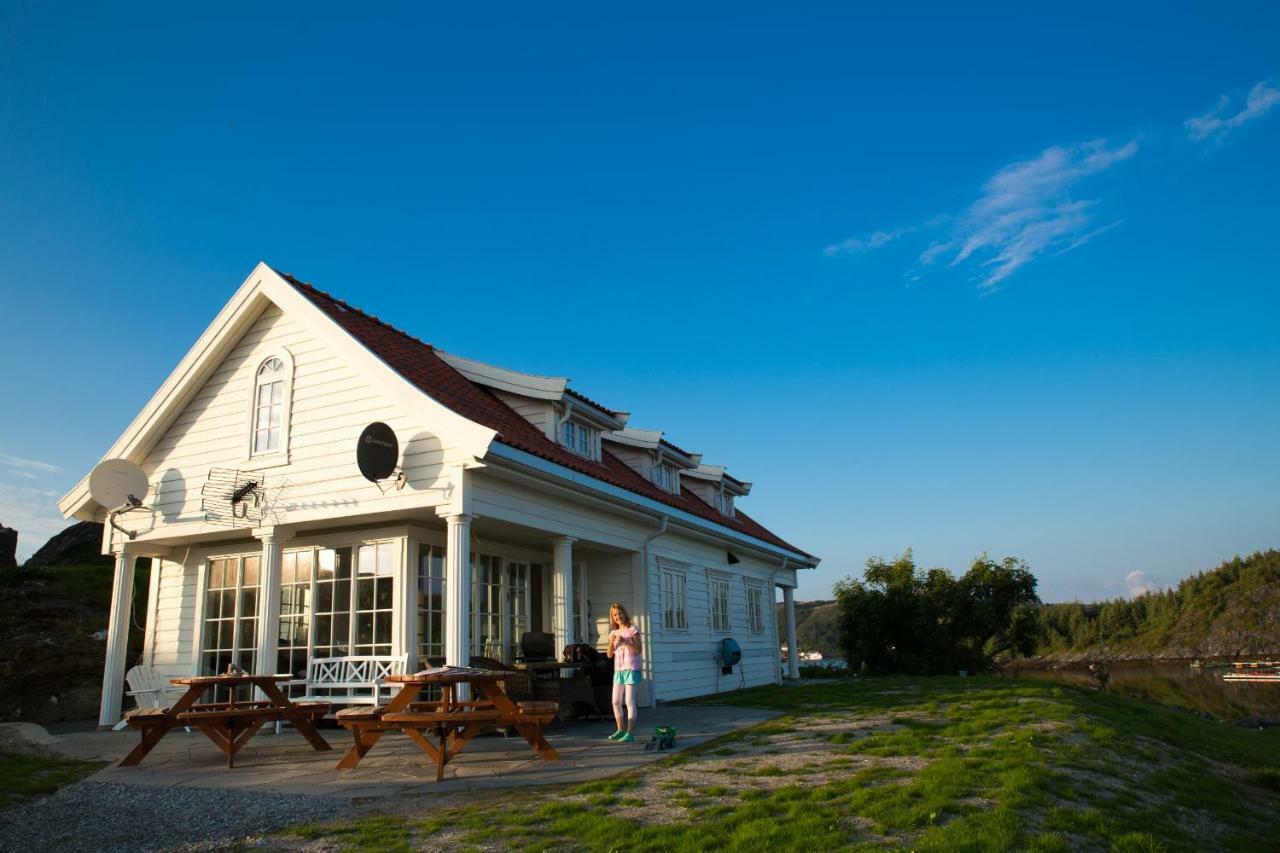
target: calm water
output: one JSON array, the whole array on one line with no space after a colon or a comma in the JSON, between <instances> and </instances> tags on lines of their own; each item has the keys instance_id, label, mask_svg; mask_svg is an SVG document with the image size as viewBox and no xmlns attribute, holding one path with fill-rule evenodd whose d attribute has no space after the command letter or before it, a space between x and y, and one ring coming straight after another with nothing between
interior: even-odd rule
<instances>
[{"instance_id":1,"label":"calm water","mask_svg":"<svg viewBox=\"0 0 1280 853\"><path fill-rule=\"evenodd\" d=\"M1118 662L1110 665L1110 677L1108 689L1112 692L1196 711L1220 720L1231 721L1249 718L1265 718L1280 719L1280 683L1257 684L1224 682L1221 675L1232 670L1220 668L1192 668L1188 661L1168 662L1147 662ZM1041 679L1092 687L1096 684L1087 668L1021 670L1016 677Z\"/></svg>"}]
</instances>

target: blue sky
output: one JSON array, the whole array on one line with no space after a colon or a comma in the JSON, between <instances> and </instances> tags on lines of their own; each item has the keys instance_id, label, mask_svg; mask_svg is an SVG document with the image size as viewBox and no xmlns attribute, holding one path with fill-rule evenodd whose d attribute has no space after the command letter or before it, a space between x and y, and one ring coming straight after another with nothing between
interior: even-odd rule
<instances>
[{"instance_id":1,"label":"blue sky","mask_svg":"<svg viewBox=\"0 0 1280 853\"><path fill-rule=\"evenodd\" d=\"M650 4L642 9L491 4L467 10L375 4L358 15L317 5L197 9L0 2L0 280L6 321L0 347L8 414L0 423L0 521L20 529L23 555L61 525L52 502L94 464L259 259L296 274L450 351L524 370L572 376L576 387L757 485L742 507L825 561L802 581L801 598L822 596L869 557L914 549L920 563L961 569L980 551L1028 559L1047 599L1090 599L1171 582L1239 552L1280 545L1280 346L1274 323L1280 304L1280 12L1274 4L1082 5L1049 16L1024 3L975 10L948 4L856 9L848 5Z\"/></svg>"}]
</instances>

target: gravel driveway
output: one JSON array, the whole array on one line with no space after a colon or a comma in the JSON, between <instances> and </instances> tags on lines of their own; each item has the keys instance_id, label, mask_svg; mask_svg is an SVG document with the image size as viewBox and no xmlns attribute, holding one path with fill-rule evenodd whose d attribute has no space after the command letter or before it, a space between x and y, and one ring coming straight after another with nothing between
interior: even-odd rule
<instances>
[{"instance_id":1,"label":"gravel driveway","mask_svg":"<svg viewBox=\"0 0 1280 853\"><path fill-rule=\"evenodd\" d=\"M220 846L311 820L326 820L342 815L354 816L360 809L346 798L180 787L163 788L82 781L61 789L52 795L0 812L0 838L5 849L47 851L127 851L173 849L195 844L202 848Z\"/></svg>"}]
</instances>

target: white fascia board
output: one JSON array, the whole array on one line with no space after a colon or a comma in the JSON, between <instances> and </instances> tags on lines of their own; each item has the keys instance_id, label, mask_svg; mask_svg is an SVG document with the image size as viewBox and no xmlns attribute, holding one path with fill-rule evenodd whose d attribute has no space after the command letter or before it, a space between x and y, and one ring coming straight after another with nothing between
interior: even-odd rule
<instances>
[{"instance_id":1,"label":"white fascia board","mask_svg":"<svg viewBox=\"0 0 1280 853\"><path fill-rule=\"evenodd\" d=\"M625 502L660 516L666 516L685 525L713 534L724 539L740 542L761 551L777 555L806 568L816 568L819 560L742 533L735 531L682 510L654 500L502 443L494 440L489 449L489 457L505 460L611 498Z\"/></svg>"},{"instance_id":2,"label":"white fascia board","mask_svg":"<svg viewBox=\"0 0 1280 853\"><path fill-rule=\"evenodd\" d=\"M725 489L736 496L744 496L750 493L752 487L751 483L738 480L727 474L726 467L700 464L694 470L685 472L682 476L687 476L692 478L715 483L722 483Z\"/></svg>"},{"instance_id":3,"label":"white fascia board","mask_svg":"<svg viewBox=\"0 0 1280 853\"><path fill-rule=\"evenodd\" d=\"M463 451L468 456L478 459L484 456L496 435L496 431L468 419L442 404L411 383L342 327L331 317L267 266L263 281L264 292L283 310L300 318L314 334L341 356L364 377L375 381L387 395L407 413L419 413L445 443Z\"/></svg>"},{"instance_id":4,"label":"white fascia board","mask_svg":"<svg viewBox=\"0 0 1280 853\"><path fill-rule=\"evenodd\" d=\"M697 464L692 457L661 443L665 432L657 430L645 430L629 428L603 433L602 438L615 443L646 450L656 453L659 462L668 462L683 470L693 470Z\"/></svg>"},{"instance_id":5,"label":"white fascia board","mask_svg":"<svg viewBox=\"0 0 1280 853\"><path fill-rule=\"evenodd\" d=\"M230 349L266 304L259 291L259 278L271 268L260 262L253 270L148 402L101 459L125 458L139 463L138 447L148 446L162 434L176 412L198 388ZM94 520L87 475L57 502L59 509L67 519L73 516L87 520Z\"/></svg>"},{"instance_id":6,"label":"white fascia board","mask_svg":"<svg viewBox=\"0 0 1280 853\"><path fill-rule=\"evenodd\" d=\"M270 302L302 322L305 327L364 376L374 382L407 413L422 413L432 427L440 430L440 437L477 459L484 456L497 432L470 421L432 399L389 367L265 263L260 261L155 394L102 459L123 458L140 464L147 453L185 406ZM64 516L94 520L95 504L88 493L88 474L57 503Z\"/></svg>"},{"instance_id":7,"label":"white fascia board","mask_svg":"<svg viewBox=\"0 0 1280 853\"><path fill-rule=\"evenodd\" d=\"M643 430L632 428L621 429L603 433L602 438L620 444L645 449L652 450L658 447L663 434L661 431Z\"/></svg>"},{"instance_id":8,"label":"white fascia board","mask_svg":"<svg viewBox=\"0 0 1280 853\"><path fill-rule=\"evenodd\" d=\"M437 354L469 380L495 389L530 398L559 401L564 395L569 380L565 377L552 377L529 374L487 364L436 349Z\"/></svg>"}]
</instances>

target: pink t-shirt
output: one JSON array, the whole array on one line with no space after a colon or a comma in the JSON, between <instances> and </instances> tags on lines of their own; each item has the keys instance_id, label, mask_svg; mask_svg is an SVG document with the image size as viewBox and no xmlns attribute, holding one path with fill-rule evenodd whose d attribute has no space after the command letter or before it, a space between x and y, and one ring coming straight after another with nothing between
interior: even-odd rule
<instances>
[{"instance_id":1,"label":"pink t-shirt","mask_svg":"<svg viewBox=\"0 0 1280 853\"><path fill-rule=\"evenodd\" d=\"M614 671L642 671L641 655L631 646L617 642L614 646ZM616 628L610 632L610 638L616 637L619 641L625 639L635 639L638 635L638 631L635 626Z\"/></svg>"}]
</instances>

